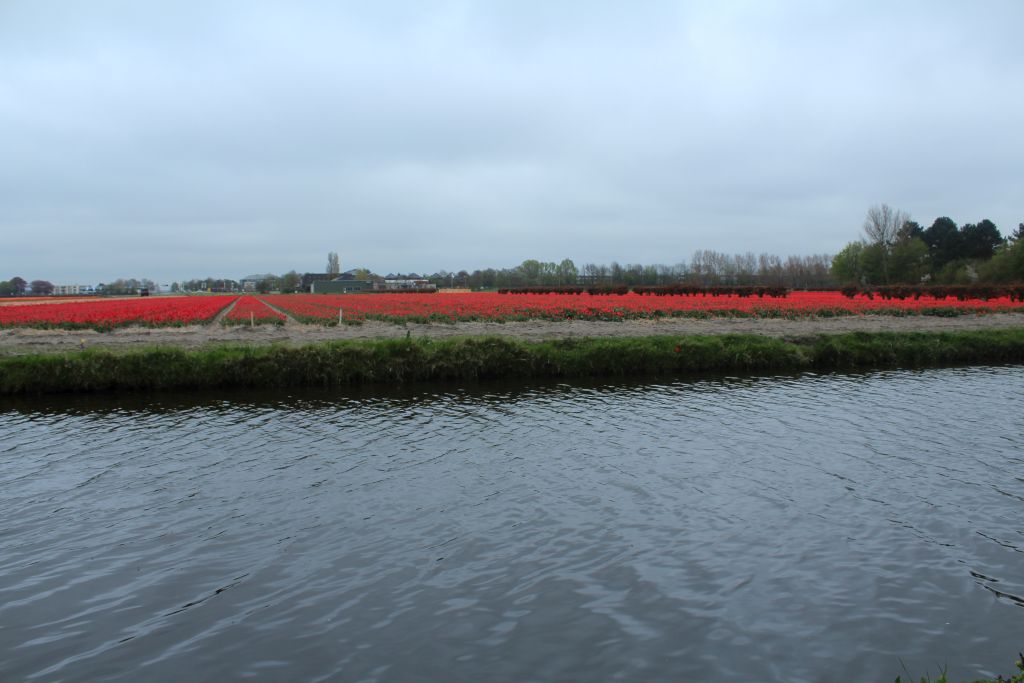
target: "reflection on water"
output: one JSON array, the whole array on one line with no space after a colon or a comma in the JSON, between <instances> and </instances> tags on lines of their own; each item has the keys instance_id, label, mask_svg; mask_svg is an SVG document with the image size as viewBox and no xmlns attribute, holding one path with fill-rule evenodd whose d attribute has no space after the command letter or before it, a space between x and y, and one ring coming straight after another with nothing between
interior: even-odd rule
<instances>
[{"instance_id":1,"label":"reflection on water","mask_svg":"<svg viewBox=\"0 0 1024 683\"><path fill-rule=\"evenodd\" d=\"M741 680L776 681L893 680L902 660L917 674L948 662L953 679L1007 670L1024 634L1024 421L1020 413L1024 368L977 368L847 375L723 378L662 384L421 386L390 393L373 391L52 399L0 403L0 664L5 680L219 680L468 681Z\"/></svg>"}]
</instances>

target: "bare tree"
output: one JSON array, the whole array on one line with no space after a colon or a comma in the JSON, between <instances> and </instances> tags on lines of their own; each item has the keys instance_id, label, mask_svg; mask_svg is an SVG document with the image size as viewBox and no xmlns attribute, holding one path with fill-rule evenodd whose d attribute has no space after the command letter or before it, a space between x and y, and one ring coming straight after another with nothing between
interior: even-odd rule
<instances>
[{"instance_id":1,"label":"bare tree","mask_svg":"<svg viewBox=\"0 0 1024 683\"><path fill-rule=\"evenodd\" d=\"M329 252L327 263L327 273L331 275L336 275L340 274L340 262L338 254L335 252Z\"/></svg>"},{"instance_id":2,"label":"bare tree","mask_svg":"<svg viewBox=\"0 0 1024 683\"><path fill-rule=\"evenodd\" d=\"M744 254L736 254L734 258L737 283L743 285L749 285L753 284L757 274L757 258L751 251Z\"/></svg>"},{"instance_id":3,"label":"bare tree","mask_svg":"<svg viewBox=\"0 0 1024 683\"><path fill-rule=\"evenodd\" d=\"M889 259L892 248L903 225L910 221L910 216L903 211L894 210L885 203L871 207L868 211L863 227L866 236L871 244L877 245L880 249L885 284L889 283Z\"/></svg>"},{"instance_id":4,"label":"bare tree","mask_svg":"<svg viewBox=\"0 0 1024 683\"><path fill-rule=\"evenodd\" d=\"M868 211L863 227L865 233L871 243L883 245L889 247L895 243L897 235L905 223L909 222L910 216L901 210L894 210L885 203L871 207Z\"/></svg>"},{"instance_id":5,"label":"bare tree","mask_svg":"<svg viewBox=\"0 0 1024 683\"><path fill-rule=\"evenodd\" d=\"M782 261L778 255L763 253L758 258L758 276L761 284L768 285L782 286L784 283L784 277Z\"/></svg>"}]
</instances>

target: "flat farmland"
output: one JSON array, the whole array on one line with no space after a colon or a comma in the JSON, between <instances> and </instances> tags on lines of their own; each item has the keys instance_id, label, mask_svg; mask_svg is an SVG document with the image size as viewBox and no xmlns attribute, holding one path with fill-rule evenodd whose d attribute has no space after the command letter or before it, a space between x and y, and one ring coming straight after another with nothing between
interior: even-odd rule
<instances>
[{"instance_id":1,"label":"flat farmland","mask_svg":"<svg viewBox=\"0 0 1024 683\"><path fill-rule=\"evenodd\" d=\"M753 334L784 338L862 331L951 331L1024 327L1024 304L1004 298L960 301L953 298L894 301L860 296L849 298L835 292L792 292L786 297L687 296L458 293L423 294L182 296L118 299L82 299L46 304L16 304L0 307L0 353L45 353L86 348L129 348L154 345L196 348L214 344L301 344L335 340L415 337L438 338L497 335L530 341L588 337L637 337L662 335Z\"/></svg>"},{"instance_id":2,"label":"flat farmland","mask_svg":"<svg viewBox=\"0 0 1024 683\"><path fill-rule=\"evenodd\" d=\"M317 295L312 294L183 296L105 299L81 299L57 301L44 306L35 301L0 306L0 328L85 329L104 331L130 326L155 328L218 323L225 325L296 324L331 326L377 321L403 325L411 323L517 322L532 321L596 321L659 320L669 318L805 319L871 315L948 317L1024 311L1024 302L1006 297L971 299L921 297L900 300L861 295L850 297L837 292L797 291L782 297L696 294L665 296L647 294L601 295L552 293L542 294L460 293L412 293Z\"/></svg>"},{"instance_id":3,"label":"flat farmland","mask_svg":"<svg viewBox=\"0 0 1024 683\"><path fill-rule=\"evenodd\" d=\"M176 326L208 323L237 300L235 296L171 296L165 297L116 298L59 300L42 305L38 299L23 303L11 303L0 308L0 328L45 328L106 330L127 326Z\"/></svg>"},{"instance_id":4,"label":"flat farmland","mask_svg":"<svg viewBox=\"0 0 1024 683\"><path fill-rule=\"evenodd\" d=\"M630 293L622 295L461 293L412 294L286 295L262 296L264 301L288 314L298 322L335 326L340 321L357 322L375 320L399 323L420 322L450 323L480 321L506 322L536 320L561 321L574 320L611 321L643 319L732 317L751 318L815 318L872 314L900 316L915 315L953 316L967 314L1024 311L1024 303L1006 297L959 300L953 297L894 300L860 295L848 297L838 292L814 292L800 291L782 297L687 295L664 296Z\"/></svg>"}]
</instances>

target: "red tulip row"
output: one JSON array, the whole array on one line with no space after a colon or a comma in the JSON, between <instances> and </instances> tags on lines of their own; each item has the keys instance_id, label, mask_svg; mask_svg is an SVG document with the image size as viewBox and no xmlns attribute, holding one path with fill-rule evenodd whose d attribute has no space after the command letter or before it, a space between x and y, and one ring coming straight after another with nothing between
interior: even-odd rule
<instances>
[{"instance_id":1,"label":"red tulip row","mask_svg":"<svg viewBox=\"0 0 1024 683\"><path fill-rule=\"evenodd\" d=\"M244 296L155 297L146 299L94 299L60 303L0 306L0 327L51 327L108 329L128 325L167 326L210 322L228 303L238 302L225 318L225 324L267 323L278 324L285 320L281 313L268 307L265 302L302 322L331 325L341 321L383 320L397 322L415 321L454 322L458 321L573 320L614 320L644 318L736 316L759 317L794 317L855 315L868 313L953 315L1002 311L1024 312L1024 300L1008 295L985 299L929 298L886 299L855 293L851 297L837 291L809 292L796 291L783 298L729 294L711 295L699 293L688 296L654 296L637 293L581 296L563 293L526 296L495 293L441 293L427 297L414 293L381 297L373 294Z\"/></svg>"},{"instance_id":2,"label":"red tulip row","mask_svg":"<svg viewBox=\"0 0 1024 683\"><path fill-rule=\"evenodd\" d=\"M246 295L241 297L231 310L222 318L222 323L227 325L264 324L283 324L286 319L284 315L270 308L266 303L255 297Z\"/></svg>"},{"instance_id":3,"label":"red tulip row","mask_svg":"<svg viewBox=\"0 0 1024 683\"><path fill-rule=\"evenodd\" d=\"M286 311L292 317L300 322L320 324L331 322L337 322L339 318L339 310L344 303L356 298L376 296L371 294L332 295L302 294L293 295L261 295L262 300L279 309ZM417 299L422 298L417 293Z\"/></svg>"},{"instance_id":4,"label":"red tulip row","mask_svg":"<svg viewBox=\"0 0 1024 683\"><path fill-rule=\"evenodd\" d=\"M756 296L760 298L768 297L773 298L786 298L789 294L789 290L784 287L758 286L710 286L706 287L686 285L664 285L660 286L649 286L633 287L632 291L638 294L689 296L730 296L747 297Z\"/></svg>"},{"instance_id":5,"label":"red tulip row","mask_svg":"<svg viewBox=\"0 0 1024 683\"><path fill-rule=\"evenodd\" d=\"M630 291L630 287L623 285L617 286L533 286L510 288L501 288L497 290L499 294L566 294L579 295L583 294L596 295L625 295Z\"/></svg>"},{"instance_id":6,"label":"red tulip row","mask_svg":"<svg viewBox=\"0 0 1024 683\"><path fill-rule=\"evenodd\" d=\"M855 315L867 313L952 315L1001 311L1024 311L1024 303L1011 300L1007 297L985 301L946 301L940 306L923 300L885 301L858 295L851 299L838 292L797 292L785 298L762 299L736 295L674 297L651 296L635 294L580 297L574 294L553 294L524 296L496 293L438 294L430 298L416 295L383 297L365 294L331 295L284 295L263 297L269 302L305 323L337 324L341 308L341 320L356 322L369 319L393 321L446 322L479 320L488 321L507 321L536 319L559 320L575 319L594 320L613 320L637 318L734 316L763 317L797 317Z\"/></svg>"},{"instance_id":7,"label":"red tulip row","mask_svg":"<svg viewBox=\"0 0 1024 683\"><path fill-rule=\"evenodd\" d=\"M783 287L751 286L701 286L676 284L674 285L640 286L629 287L624 285L587 287L577 286L536 286L498 289L498 294L569 294L578 295L586 293L593 296L604 295L626 295L631 291L636 294L667 296L730 296L747 297L751 296L779 298L788 296L789 290Z\"/></svg>"},{"instance_id":8,"label":"red tulip row","mask_svg":"<svg viewBox=\"0 0 1024 683\"><path fill-rule=\"evenodd\" d=\"M159 297L124 299L82 299L58 303L43 303L0 306L0 327L24 327L108 330L112 328L130 325L151 326L170 326L207 323L238 297L232 296L205 296L183 297Z\"/></svg>"},{"instance_id":9,"label":"red tulip row","mask_svg":"<svg viewBox=\"0 0 1024 683\"><path fill-rule=\"evenodd\" d=\"M853 286L844 287L839 291L849 299L859 294L871 299L877 296L886 300L904 300L911 298L918 301L923 295L937 301L954 298L959 301L980 300L985 301L994 299L1007 298L1011 301L1024 301L1024 284L1007 285L992 285L984 284L962 285L904 285L882 286L871 289L864 289Z\"/></svg>"}]
</instances>

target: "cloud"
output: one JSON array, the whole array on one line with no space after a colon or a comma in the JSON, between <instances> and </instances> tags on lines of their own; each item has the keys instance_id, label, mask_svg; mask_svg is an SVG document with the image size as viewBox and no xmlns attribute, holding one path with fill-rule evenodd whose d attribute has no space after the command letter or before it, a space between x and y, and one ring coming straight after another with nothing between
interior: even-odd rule
<instances>
[{"instance_id":1,"label":"cloud","mask_svg":"<svg viewBox=\"0 0 1024 683\"><path fill-rule=\"evenodd\" d=\"M132 276L160 279L321 268L327 251L340 251L346 263L384 271L454 269L514 265L524 259L676 263L699 249L788 253L834 252L855 237L867 206L884 201L909 211L922 223L944 214L968 222L989 216L1007 232L1020 221L1022 135L1018 124L1024 63L1015 38L1024 10L1015 2L991 3L981 10L950 3L867 4L838 8L810 3L646 3L641 7L601 2L308 3L297 6L245 2L179 3L160 8L132 2L52 3L24 1L0 7L0 228L5 236L0 268L58 282Z\"/></svg>"}]
</instances>

